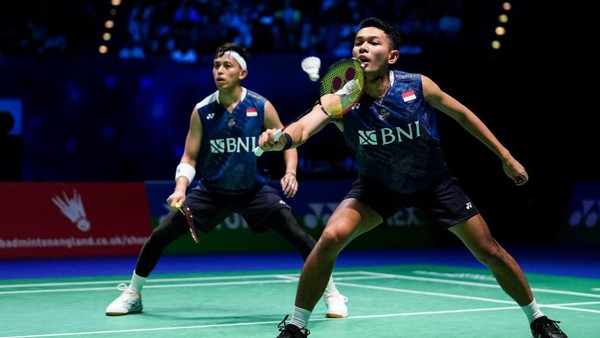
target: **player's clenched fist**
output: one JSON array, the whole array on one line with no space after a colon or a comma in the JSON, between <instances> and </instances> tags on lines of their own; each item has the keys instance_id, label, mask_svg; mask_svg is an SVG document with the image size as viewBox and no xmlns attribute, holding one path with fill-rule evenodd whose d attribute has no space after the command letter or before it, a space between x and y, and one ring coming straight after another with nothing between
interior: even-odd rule
<instances>
[{"instance_id":1,"label":"player's clenched fist","mask_svg":"<svg viewBox=\"0 0 600 338\"><path fill-rule=\"evenodd\" d=\"M281 137L283 133L287 136L281 129L266 129L259 137L259 146L265 151L279 151L283 150L286 145L287 141L290 141L289 136L287 137Z\"/></svg>"}]
</instances>

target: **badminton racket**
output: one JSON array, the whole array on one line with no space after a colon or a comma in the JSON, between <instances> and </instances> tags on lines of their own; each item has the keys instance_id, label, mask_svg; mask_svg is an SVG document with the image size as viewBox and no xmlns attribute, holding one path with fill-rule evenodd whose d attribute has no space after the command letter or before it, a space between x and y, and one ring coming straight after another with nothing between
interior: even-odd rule
<instances>
[{"instance_id":1,"label":"badminton racket","mask_svg":"<svg viewBox=\"0 0 600 338\"><path fill-rule=\"evenodd\" d=\"M325 114L330 115L342 115L349 111L352 107L361 97L363 93L365 78L365 73L360 61L355 58L346 58L338 61L331 65L325 73L320 82L319 98L318 103ZM274 135L274 140L278 140L281 136L287 127L312 111L312 107L299 116L290 123L277 131ZM256 146L253 150L256 156L261 156L265 150Z\"/></svg>"},{"instance_id":2,"label":"badminton racket","mask_svg":"<svg viewBox=\"0 0 600 338\"><path fill-rule=\"evenodd\" d=\"M190 233L195 243L198 243L198 239L194 223L194 219L192 214L188 206L184 204L180 205L177 205L178 210L185 216L186 220L187 223L189 227Z\"/></svg>"}]
</instances>

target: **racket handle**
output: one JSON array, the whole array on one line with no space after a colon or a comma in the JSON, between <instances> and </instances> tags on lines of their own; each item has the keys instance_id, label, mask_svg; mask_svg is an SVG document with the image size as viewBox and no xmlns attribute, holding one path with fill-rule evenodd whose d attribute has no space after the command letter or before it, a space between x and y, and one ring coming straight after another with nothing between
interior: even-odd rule
<instances>
[{"instance_id":1,"label":"racket handle","mask_svg":"<svg viewBox=\"0 0 600 338\"><path fill-rule=\"evenodd\" d=\"M259 157L260 156L264 153L264 150L260 147L258 146L253 149L254 154ZM283 134L283 129L280 129L276 131L274 135L274 141L277 141Z\"/></svg>"},{"instance_id":2,"label":"racket handle","mask_svg":"<svg viewBox=\"0 0 600 338\"><path fill-rule=\"evenodd\" d=\"M258 146L254 148L253 151L256 156L259 157L263 154L264 150L260 147Z\"/></svg>"}]
</instances>

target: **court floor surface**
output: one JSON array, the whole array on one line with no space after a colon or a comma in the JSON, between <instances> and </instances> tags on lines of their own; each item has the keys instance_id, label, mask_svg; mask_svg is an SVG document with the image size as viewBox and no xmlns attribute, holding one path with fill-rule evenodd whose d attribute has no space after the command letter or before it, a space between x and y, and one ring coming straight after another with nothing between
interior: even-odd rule
<instances>
[{"instance_id":1,"label":"court floor surface","mask_svg":"<svg viewBox=\"0 0 600 338\"><path fill-rule=\"evenodd\" d=\"M136 257L0 261L0 338L19 337L277 337L277 326L284 316L291 313L301 261L295 253L264 253L260 254L164 256L143 289L144 313L110 318L104 314L105 307L118 295L117 284L129 281ZM349 317L344 319L325 319L325 302L319 301L309 322L310 338L329 337L498 337L523 338L530 337L526 320L520 308L500 289L492 275L461 248L357 251L342 253L333 275L338 287L348 299ZM549 248L522 249L511 251L524 269L541 308L551 318L561 321L560 325L571 338L600 337L600 269L597 250L561 253Z\"/></svg>"}]
</instances>

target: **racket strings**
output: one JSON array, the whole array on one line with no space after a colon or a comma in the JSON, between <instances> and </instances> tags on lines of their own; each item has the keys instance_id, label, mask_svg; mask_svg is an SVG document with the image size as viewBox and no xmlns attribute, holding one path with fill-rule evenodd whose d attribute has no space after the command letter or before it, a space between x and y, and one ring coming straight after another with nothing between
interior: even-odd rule
<instances>
[{"instance_id":1,"label":"racket strings","mask_svg":"<svg viewBox=\"0 0 600 338\"><path fill-rule=\"evenodd\" d=\"M321 110L328 116L342 115L351 109L354 105L361 98L365 81L365 73L359 60L354 58L349 59L343 59L333 64L325 73L320 82L320 98L311 108L307 110L277 132L272 140L277 141L287 127L300 119L310 113L315 106L319 105ZM263 154L262 147L256 146L253 151L257 157Z\"/></svg>"},{"instance_id":2,"label":"racket strings","mask_svg":"<svg viewBox=\"0 0 600 338\"><path fill-rule=\"evenodd\" d=\"M332 65L324 75L320 86L321 104L323 111L330 115L339 115L348 111L362 96L364 84L364 71L360 63L357 59L344 59Z\"/></svg>"}]
</instances>

